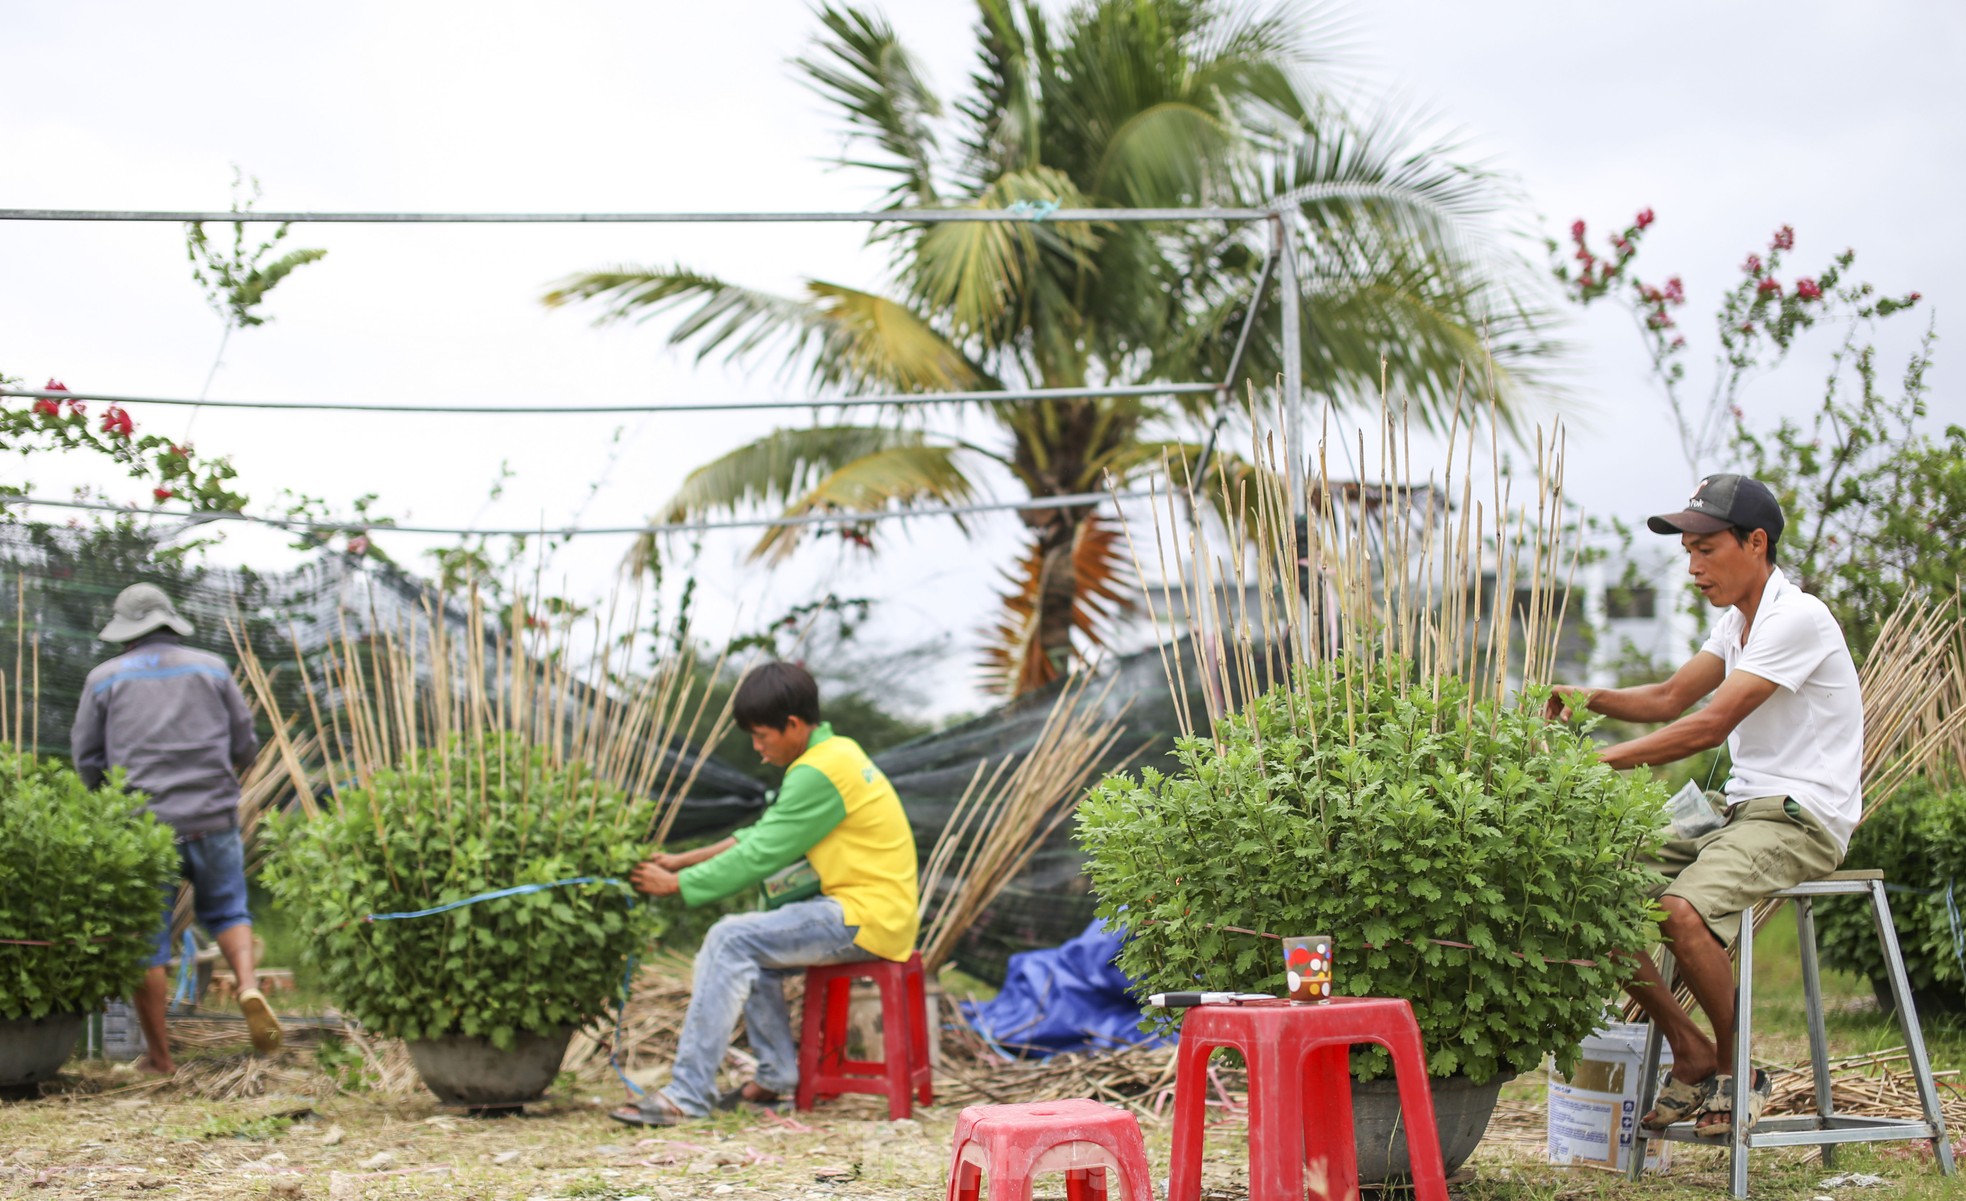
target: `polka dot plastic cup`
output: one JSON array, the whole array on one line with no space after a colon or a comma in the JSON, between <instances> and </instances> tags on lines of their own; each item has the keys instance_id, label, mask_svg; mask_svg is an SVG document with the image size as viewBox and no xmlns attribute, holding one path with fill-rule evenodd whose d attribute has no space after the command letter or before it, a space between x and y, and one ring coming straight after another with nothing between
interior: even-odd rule
<instances>
[{"instance_id":1,"label":"polka dot plastic cup","mask_svg":"<svg viewBox=\"0 0 1966 1201\"><path fill-rule=\"evenodd\" d=\"M1320 1003L1332 997L1333 978L1332 963L1334 941L1329 935L1314 935L1306 937L1284 938L1283 944L1290 1000L1299 1003Z\"/></svg>"}]
</instances>

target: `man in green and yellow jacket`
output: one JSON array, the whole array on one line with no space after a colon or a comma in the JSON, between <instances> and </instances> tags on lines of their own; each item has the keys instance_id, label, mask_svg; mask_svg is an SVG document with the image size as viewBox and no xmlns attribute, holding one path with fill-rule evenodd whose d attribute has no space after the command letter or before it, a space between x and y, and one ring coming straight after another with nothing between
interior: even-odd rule
<instances>
[{"instance_id":1,"label":"man in green and yellow jacket","mask_svg":"<svg viewBox=\"0 0 1966 1201\"><path fill-rule=\"evenodd\" d=\"M776 798L758 822L713 845L692 852L659 854L635 868L630 880L643 894L678 895L689 906L706 904L759 885L804 858L817 878L818 895L758 912L725 916L710 929L696 959L692 994L670 1083L611 1115L629 1124L668 1125L745 1102L769 1103L792 1093L797 1083L797 1050L781 985L787 976L811 966L878 959L905 961L912 953L920 919L914 837L894 788L854 741L834 734L821 717L817 682L801 666L774 661L747 674L733 698L733 717L766 762L788 769ZM719 1096L715 1078L742 1013L759 1066L755 1080Z\"/></svg>"}]
</instances>

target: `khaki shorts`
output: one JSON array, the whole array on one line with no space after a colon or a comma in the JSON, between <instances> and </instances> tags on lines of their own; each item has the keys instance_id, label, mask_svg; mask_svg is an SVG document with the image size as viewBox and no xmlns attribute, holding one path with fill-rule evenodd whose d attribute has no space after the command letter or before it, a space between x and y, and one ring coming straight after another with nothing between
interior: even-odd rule
<instances>
[{"instance_id":1,"label":"khaki shorts","mask_svg":"<svg viewBox=\"0 0 1966 1201\"><path fill-rule=\"evenodd\" d=\"M1731 945L1740 935L1743 911L1777 891L1829 875L1842 862L1843 850L1814 816L1785 796L1754 798L1730 808L1725 826L1696 838L1668 841L1650 865L1666 877L1653 892L1654 898L1671 894L1687 901L1724 945Z\"/></svg>"}]
</instances>

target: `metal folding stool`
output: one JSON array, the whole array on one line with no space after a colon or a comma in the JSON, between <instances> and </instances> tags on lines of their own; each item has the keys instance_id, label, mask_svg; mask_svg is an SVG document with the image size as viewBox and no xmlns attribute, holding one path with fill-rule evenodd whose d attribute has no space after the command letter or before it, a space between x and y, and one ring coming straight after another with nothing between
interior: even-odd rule
<instances>
[{"instance_id":1,"label":"metal folding stool","mask_svg":"<svg viewBox=\"0 0 1966 1201\"><path fill-rule=\"evenodd\" d=\"M1820 1145L1825 1166L1831 1166L1837 1144L1894 1140L1931 1140L1940 1170L1948 1177L1956 1172L1931 1068L1894 929L1881 870L1842 871L1771 895L1795 906L1817 1109L1816 1114L1763 1119L1752 1132L1742 1130L1747 1094L1753 1071L1750 1049L1753 956L1752 921L1746 919L1738 948L1735 1054L1731 1070L1736 1081L1734 1133L1731 1140L1731 1194L1746 1199L1748 1152L1755 1148ZM1813 912L1814 898L1835 895L1866 896L1884 956L1891 991L1924 1115L1921 1121L1834 1114ZM1629 1172L1635 1180L1643 1169L1646 1141L1652 1137L1718 1147L1722 1141L1695 1135L1691 1120L1653 1134L1636 1125ZM1639 1114L1650 1110L1658 1085L1661 1035L1655 1023L1650 1026L1640 1079ZM1668 950L1661 969L1665 979L1672 980L1673 961Z\"/></svg>"}]
</instances>

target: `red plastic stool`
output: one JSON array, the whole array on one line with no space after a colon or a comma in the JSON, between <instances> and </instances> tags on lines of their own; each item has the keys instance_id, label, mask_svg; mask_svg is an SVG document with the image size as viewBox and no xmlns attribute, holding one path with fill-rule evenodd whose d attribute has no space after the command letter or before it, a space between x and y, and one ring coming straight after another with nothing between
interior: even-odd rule
<instances>
[{"instance_id":1,"label":"red plastic stool","mask_svg":"<svg viewBox=\"0 0 1966 1201\"><path fill-rule=\"evenodd\" d=\"M891 1120L910 1117L915 1096L925 1105L933 1103L924 971L918 953L903 963L879 960L807 968L798 1083L795 1096L797 1110L810 1110L816 1101L852 1091L887 1095ZM880 994L884 1057L879 1061L846 1059L848 1007L854 981L873 980Z\"/></svg>"},{"instance_id":2,"label":"red plastic stool","mask_svg":"<svg viewBox=\"0 0 1966 1201\"><path fill-rule=\"evenodd\" d=\"M1113 1174L1121 1181L1124 1201L1153 1201L1149 1167L1138 1123L1131 1113L1086 1099L1051 1102L966 1107L959 1116L953 1142L948 1201L977 1201L981 1174L988 1174L991 1201L1029 1201L1035 1175L1065 1171L1067 1201L1107 1201Z\"/></svg>"},{"instance_id":3,"label":"red plastic stool","mask_svg":"<svg viewBox=\"0 0 1966 1201\"><path fill-rule=\"evenodd\" d=\"M1207 1062L1211 1052L1224 1046L1239 1049L1246 1060L1249 1080L1250 1201L1301 1201L1307 1194L1328 1200L1358 1196L1349 1060L1351 1044L1373 1042L1390 1050L1396 1071L1414 1188L1419 1201L1448 1201L1422 1042L1409 1003L1401 999L1335 998L1319 1004L1266 1001L1232 1005L1203 1005L1187 1011L1179 1041L1169 1201L1199 1201Z\"/></svg>"}]
</instances>

